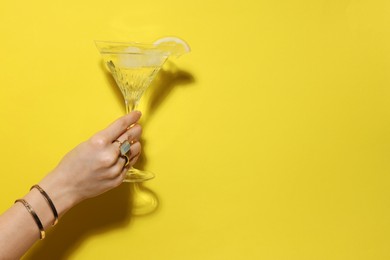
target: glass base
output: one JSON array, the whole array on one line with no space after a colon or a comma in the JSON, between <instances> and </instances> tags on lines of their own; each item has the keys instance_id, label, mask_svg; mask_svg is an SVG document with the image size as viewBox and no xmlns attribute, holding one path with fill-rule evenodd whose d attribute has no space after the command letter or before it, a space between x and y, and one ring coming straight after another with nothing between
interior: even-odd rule
<instances>
[{"instance_id":1,"label":"glass base","mask_svg":"<svg viewBox=\"0 0 390 260\"><path fill-rule=\"evenodd\" d=\"M154 212L158 207L159 203L157 195L151 190L143 186L142 184L138 183L133 183L132 186L132 198L133 198L131 210L131 214L134 216L141 216L150 214Z\"/></svg>"},{"instance_id":2,"label":"glass base","mask_svg":"<svg viewBox=\"0 0 390 260\"><path fill-rule=\"evenodd\" d=\"M139 170L134 168L130 168L128 172L126 174L126 178L122 181L125 182L132 182L130 183L139 182L143 182L154 178L155 176L152 172Z\"/></svg>"}]
</instances>

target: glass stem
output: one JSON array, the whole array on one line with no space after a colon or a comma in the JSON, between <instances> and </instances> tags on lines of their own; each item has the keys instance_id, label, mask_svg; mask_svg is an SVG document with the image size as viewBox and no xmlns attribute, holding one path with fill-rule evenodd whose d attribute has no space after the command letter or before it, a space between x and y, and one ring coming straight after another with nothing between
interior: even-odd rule
<instances>
[{"instance_id":1,"label":"glass stem","mask_svg":"<svg viewBox=\"0 0 390 260\"><path fill-rule=\"evenodd\" d=\"M128 114L136 109L137 105L136 102L129 100L125 99L126 114ZM135 169L131 166L129 170L130 172L133 169Z\"/></svg>"},{"instance_id":2,"label":"glass stem","mask_svg":"<svg viewBox=\"0 0 390 260\"><path fill-rule=\"evenodd\" d=\"M136 109L137 104L133 101L129 100L125 100L126 113L128 114Z\"/></svg>"}]
</instances>

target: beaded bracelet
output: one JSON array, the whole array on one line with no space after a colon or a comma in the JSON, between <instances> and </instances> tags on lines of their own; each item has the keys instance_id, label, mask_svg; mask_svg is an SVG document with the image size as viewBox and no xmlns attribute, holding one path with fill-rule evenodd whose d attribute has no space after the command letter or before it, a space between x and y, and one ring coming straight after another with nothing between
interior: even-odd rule
<instances>
[{"instance_id":1,"label":"beaded bracelet","mask_svg":"<svg viewBox=\"0 0 390 260\"><path fill-rule=\"evenodd\" d=\"M46 192L38 185L34 185L30 188L30 192L33 188L36 188L43 196L50 207L53 213L54 217L54 221L52 225L53 226L55 226L58 222L58 214L53 202L52 201Z\"/></svg>"},{"instance_id":2,"label":"beaded bracelet","mask_svg":"<svg viewBox=\"0 0 390 260\"><path fill-rule=\"evenodd\" d=\"M31 206L26 200L22 199L19 199L15 201L15 203L20 202L22 203L31 215L36 223L39 229L40 233L40 238L42 241L45 237L45 231L43 226L39 218Z\"/></svg>"}]
</instances>

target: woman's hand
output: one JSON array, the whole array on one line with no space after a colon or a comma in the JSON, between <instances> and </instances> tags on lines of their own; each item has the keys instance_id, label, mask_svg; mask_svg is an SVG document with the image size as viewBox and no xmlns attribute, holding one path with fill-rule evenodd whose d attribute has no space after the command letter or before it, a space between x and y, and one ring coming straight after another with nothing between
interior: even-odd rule
<instances>
[{"instance_id":1,"label":"woman's hand","mask_svg":"<svg viewBox=\"0 0 390 260\"><path fill-rule=\"evenodd\" d=\"M105 129L97 133L88 140L80 144L68 153L54 170L42 180L39 184L51 197L58 210L60 215L76 204L85 199L94 197L121 184L129 167L131 167L137 160L141 151L141 146L139 142L142 130L141 126L136 123L142 114L136 111L120 118ZM124 167L125 163L125 159L120 156L119 143L114 140L122 142L128 140L131 144L128 166Z\"/></svg>"},{"instance_id":2,"label":"woman's hand","mask_svg":"<svg viewBox=\"0 0 390 260\"><path fill-rule=\"evenodd\" d=\"M141 128L137 123L141 115L141 112L132 112L116 121L106 128L79 145L67 154L53 171L42 180L39 184L47 193L53 202L59 215L60 216L82 200L96 196L121 184L129 167L137 161L141 148L139 141L141 133ZM19 259L33 244L39 237L39 229L31 215L21 203L16 203L0 216L0 259ZM42 195L37 189L33 189L23 197L31 206L37 214L45 230L51 226L54 220L54 214ZM119 143L114 140L121 142L127 140L132 143L129 156L131 162L125 167L125 160L120 156Z\"/></svg>"}]
</instances>

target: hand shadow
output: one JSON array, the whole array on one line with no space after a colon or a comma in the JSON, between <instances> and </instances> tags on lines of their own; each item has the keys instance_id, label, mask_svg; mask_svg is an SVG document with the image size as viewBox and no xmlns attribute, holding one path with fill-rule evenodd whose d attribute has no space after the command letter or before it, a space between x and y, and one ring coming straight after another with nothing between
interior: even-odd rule
<instances>
[{"instance_id":1,"label":"hand shadow","mask_svg":"<svg viewBox=\"0 0 390 260\"><path fill-rule=\"evenodd\" d=\"M61 218L58 225L49 231L46 239L38 242L32 249L23 259L68 259L71 255L83 242L87 238L117 228L122 228L128 226L131 221L132 199L132 190L130 185L120 185L119 187L94 198L84 201L72 209Z\"/></svg>"},{"instance_id":2,"label":"hand shadow","mask_svg":"<svg viewBox=\"0 0 390 260\"><path fill-rule=\"evenodd\" d=\"M73 208L60 219L60 223L55 227L49 231L46 239L37 243L22 259L68 259L82 244L88 237L107 232L113 229L127 227L134 216L142 216L156 212L159 205L158 195L142 183L130 185L126 183L97 197L85 201ZM194 78L190 73L180 70L172 63L167 63L165 67L161 70L151 86L152 90L148 99L149 105L146 112L147 116L143 120L143 125L148 122L156 110L171 92L175 86L194 82ZM123 97L115 81L102 63L102 68L105 72L107 80L117 97L117 101L124 107ZM145 169L147 164L146 156L142 155L135 166L139 169ZM145 140L142 140L143 148L146 144Z\"/></svg>"}]
</instances>

